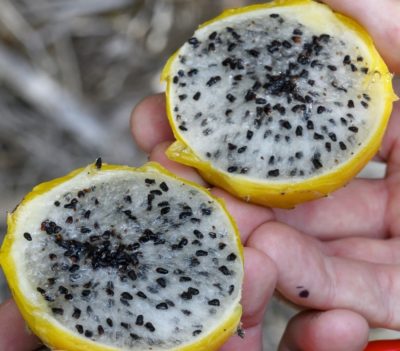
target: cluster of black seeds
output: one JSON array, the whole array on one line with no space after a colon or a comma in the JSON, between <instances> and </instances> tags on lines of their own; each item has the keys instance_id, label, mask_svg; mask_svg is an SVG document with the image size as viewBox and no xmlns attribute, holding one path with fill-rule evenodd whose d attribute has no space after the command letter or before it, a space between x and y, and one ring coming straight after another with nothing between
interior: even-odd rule
<instances>
[{"instance_id":1,"label":"cluster of black seeds","mask_svg":"<svg viewBox=\"0 0 400 351\"><path fill-rule=\"evenodd\" d=\"M201 334L206 327L197 315L197 309L206 305L210 316L214 316L227 300L232 301L237 292L234 285L224 278L234 276L240 266L236 254L226 240L227 230L221 220L214 203L196 190L188 189L183 183L176 184L154 178L139 178L140 186L129 183L118 186L99 184L67 194L55 201L47 217L42 220L35 235L27 232L22 234L34 251L38 249L34 245L47 248L42 251L41 267L27 267L27 271L32 270L32 277L37 277L37 271L44 272L33 284L46 301L54 317L86 337L95 340L111 342L119 346L146 345L179 345L186 338ZM163 335L158 332L159 323L172 325L170 335ZM163 318L154 312L165 314ZM181 195L176 196L177 187Z\"/></svg>"},{"instance_id":2,"label":"cluster of black seeds","mask_svg":"<svg viewBox=\"0 0 400 351\"><path fill-rule=\"evenodd\" d=\"M363 77L370 73L367 65L358 48L326 33L314 33L298 22L278 14L271 14L269 20L262 18L249 19L237 26L233 24L213 30L191 38L181 51L175 67L176 73L172 78L172 88L176 97L173 109L178 126L194 150L205 158L211 160L223 170L230 173L254 175L265 178L288 178L310 176L343 162L360 146L367 131L365 113L369 108L371 97L362 85ZM201 68L207 63L208 69Z\"/></svg>"}]
</instances>

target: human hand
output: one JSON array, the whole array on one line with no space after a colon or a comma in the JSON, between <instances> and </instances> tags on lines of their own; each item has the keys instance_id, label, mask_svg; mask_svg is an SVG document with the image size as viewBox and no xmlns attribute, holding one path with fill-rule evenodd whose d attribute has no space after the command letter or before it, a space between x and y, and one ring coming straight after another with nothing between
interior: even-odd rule
<instances>
[{"instance_id":1,"label":"human hand","mask_svg":"<svg viewBox=\"0 0 400 351\"><path fill-rule=\"evenodd\" d=\"M278 270L278 290L291 301L310 309L299 314L289 324L281 343L280 350L304 349L309 350L362 350L367 342L369 326L376 326L400 329L399 304L395 298L399 295L400 285L395 279L400 272L396 265L400 260L396 254L400 241L396 238L400 233L400 107L397 103L384 141L378 157L389 164L386 178L382 180L356 180L328 198L302 205L291 211L253 207L253 213L241 210L250 206L235 199L218 189L212 191L227 200L228 208L242 227L246 228L246 223L259 224L264 221L245 242L247 246L262 250L275 262ZM400 14L400 5L398 1L388 0L380 2L360 0L349 2L341 0L324 1L336 9L355 18L365 26L374 38L377 46L392 71L400 73L400 26L396 21L396 13ZM166 118L164 97L160 95L145 99L133 112L131 125L133 134L139 146L151 155L151 159L162 163L174 171L201 182L200 177L194 171L167 160L164 154L167 145L174 139ZM223 350L245 349L237 339ZM254 290L261 279L257 277L254 284L244 288Z\"/></svg>"}]
</instances>

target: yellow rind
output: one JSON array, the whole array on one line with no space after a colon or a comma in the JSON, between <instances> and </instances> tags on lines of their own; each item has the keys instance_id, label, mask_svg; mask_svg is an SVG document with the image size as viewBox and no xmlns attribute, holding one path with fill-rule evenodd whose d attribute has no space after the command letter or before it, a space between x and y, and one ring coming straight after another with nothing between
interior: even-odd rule
<instances>
[{"instance_id":1,"label":"yellow rind","mask_svg":"<svg viewBox=\"0 0 400 351\"><path fill-rule=\"evenodd\" d=\"M175 123L170 99L172 83L171 68L179 54L179 50L172 55L164 67L161 78L166 81L166 109L169 122L176 140L168 149L166 155L172 160L198 169L199 173L210 183L221 187L243 200L266 206L284 208L292 208L298 204L323 197L348 183L372 158L379 149L392 109L393 102L397 99L392 86L392 76L383 60L375 48L373 40L363 27L352 19L341 14L332 11L338 20L351 30L355 32L367 47L371 58L370 72L378 73L383 83L385 96L380 97L385 100L384 110L380 119L380 124L371 140L349 160L330 172L303 181L291 182L269 182L230 174L214 167L210 162L200 159L193 151L185 141ZM270 8L302 5L307 6L327 6L311 0L277 0L266 4L258 4L236 9L227 10L217 17L199 26L200 29L230 16L234 16L253 11ZM374 78L374 74L368 74L365 84Z\"/></svg>"},{"instance_id":2,"label":"yellow rind","mask_svg":"<svg viewBox=\"0 0 400 351\"><path fill-rule=\"evenodd\" d=\"M63 177L38 185L27 195L13 212L7 216L7 222L8 230L0 250L0 264L7 279L13 297L24 319L33 333L40 338L42 342L54 350L65 351L121 351L121 349L93 342L69 330L56 320L47 314L45 310L45 304L39 306L31 303L29 299L29 292L22 291L18 281L19 274L13 256L13 246L19 214L34 199L84 172L94 172L98 171L94 165L75 170ZM203 336L195 342L169 350L173 351L216 351L224 344L227 339L235 333L240 323L243 308L238 304L227 319L221 321L220 325L213 331ZM155 162L150 162L141 167L137 168L126 166L102 164L101 171L114 171L151 172L164 174L191 186L204 193L218 203L228 217L234 230L236 242L243 268L243 250L237 225L227 210L224 201L216 197L207 190L195 183L178 177Z\"/></svg>"}]
</instances>

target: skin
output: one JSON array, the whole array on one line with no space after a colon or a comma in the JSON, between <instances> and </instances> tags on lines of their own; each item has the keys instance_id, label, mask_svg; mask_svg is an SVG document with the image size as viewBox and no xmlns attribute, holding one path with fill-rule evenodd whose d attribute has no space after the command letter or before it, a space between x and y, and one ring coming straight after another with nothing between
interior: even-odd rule
<instances>
[{"instance_id":1,"label":"skin","mask_svg":"<svg viewBox=\"0 0 400 351\"><path fill-rule=\"evenodd\" d=\"M251 350L262 351L262 321L266 305L276 288L285 299L302 307L303 311L296 315L288 324L279 347L280 351L303 350L316 351L363 350L367 342L369 327L382 327L400 330L400 280L395 278L400 275L400 162L400 104L396 103L388 129L380 151L377 157L388 164L386 178L379 180L369 180L357 179L328 198L304 204L291 211L265 208L241 202L220 189L214 188L213 193L225 199L229 210L237 221L245 246L245 278L243 296L245 340L233 336L221 351ZM400 24L397 19L400 14L400 2L396 0L325 0L327 4L337 10L354 18L364 25L373 37L380 52L392 71L400 74ZM164 152L173 139L165 113L165 100L162 94L144 99L134 110L131 119L131 130L137 144L150 155L150 159L158 162L179 175L206 185L195 171L166 159ZM27 331L14 303L10 300L0 305L0 350L31 351L38 347L38 340ZM299 296L302 290L308 290L308 297Z\"/></svg>"}]
</instances>

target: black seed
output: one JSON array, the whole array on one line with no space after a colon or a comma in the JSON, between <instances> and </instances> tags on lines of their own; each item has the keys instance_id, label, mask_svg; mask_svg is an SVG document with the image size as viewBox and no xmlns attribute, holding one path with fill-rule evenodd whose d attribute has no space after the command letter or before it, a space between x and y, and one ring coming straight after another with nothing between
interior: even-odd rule
<instances>
[{"instance_id":1,"label":"black seed","mask_svg":"<svg viewBox=\"0 0 400 351\"><path fill-rule=\"evenodd\" d=\"M111 328L113 325L113 323L112 319L108 318L107 317L106 322Z\"/></svg>"},{"instance_id":2,"label":"black seed","mask_svg":"<svg viewBox=\"0 0 400 351\"><path fill-rule=\"evenodd\" d=\"M299 293L299 297L303 298L307 298L309 295L309 291L307 290L303 290Z\"/></svg>"},{"instance_id":3,"label":"black seed","mask_svg":"<svg viewBox=\"0 0 400 351\"><path fill-rule=\"evenodd\" d=\"M170 212L170 207L164 207L160 210L160 214L163 215L164 215Z\"/></svg>"},{"instance_id":4,"label":"black seed","mask_svg":"<svg viewBox=\"0 0 400 351\"><path fill-rule=\"evenodd\" d=\"M142 291L138 291L137 294L137 296L142 297L140 298L146 299L147 297Z\"/></svg>"},{"instance_id":5,"label":"black seed","mask_svg":"<svg viewBox=\"0 0 400 351\"><path fill-rule=\"evenodd\" d=\"M185 276L181 276L179 280L181 282L187 282L193 280L189 277Z\"/></svg>"},{"instance_id":6,"label":"black seed","mask_svg":"<svg viewBox=\"0 0 400 351\"><path fill-rule=\"evenodd\" d=\"M86 227L81 227L80 232L83 234L90 233L91 231L91 229Z\"/></svg>"},{"instance_id":7,"label":"black seed","mask_svg":"<svg viewBox=\"0 0 400 351\"><path fill-rule=\"evenodd\" d=\"M257 104L265 105L267 103L266 99L262 98L256 98L255 101L256 105Z\"/></svg>"},{"instance_id":8,"label":"black seed","mask_svg":"<svg viewBox=\"0 0 400 351\"><path fill-rule=\"evenodd\" d=\"M151 185L155 184L155 180L153 179L146 178L145 181L146 184Z\"/></svg>"},{"instance_id":9,"label":"black seed","mask_svg":"<svg viewBox=\"0 0 400 351\"><path fill-rule=\"evenodd\" d=\"M212 32L209 36L209 38L210 40L214 40L216 38L217 34L217 32L216 31Z\"/></svg>"},{"instance_id":10,"label":"black seed","mask_svg":"<svg viewBox=\"0 0 400 351\"><path fill-rule=\"evenodd\" d=\"M328 134L328 135L331 140L335 142L337 141L337 138L335 133L331 132Z\"/></svg>"},{"instance_id":11,"label":"black seed","mask_svg":"<svg viewBox=\"0 0 400 351\"><path fill-rule=\"evenodd\" d=\"M226 266L222 266L218 268L220 272L224 274L225 275L231 275L231 273L227 267Z\"/></svg>"},{"instance_id":12,"label":"black seed","mask_svg":"<svg viewBox=\"0 0 400 351\"><path fill-rule=\"evenodd\" d=\"M353 64L350 65L352 72L354 72L358 71L357 67Z\"/></svg>"},{"instance_id":13,"label":"black seed","mask_svg":"<svg viewBox=\"0 0 400 351\"><path fill-rule=\"evenodd\" d=\"M197 329L199 330L194 330L192 334L193 336L197 336L197 335L201 334L202 330Z\"/></svg>"},{"instance_id":14,"label":"black seed","mask_svg":"<svg viewBox=\"0 0 400 351\"><path fill-rule=\"evenodd\" d=\"M360 69L362 73L367 74L369 70L367 67L363 67Z\"/></svg>"},{"instance_id":15,"label":"black seed","mask_svg":"<svg viewBox=\"0 0 400 351\"><path fill-rule=\"evenodd\" d=\"M325 149L329 152L331 152L331 143L327 142L326 144L325 142Z\"/></svg>"},{"instance_id":16,"label":"black seed","mask_svg":"<svg viewBox=\"0 0 400 351\"><path fill-rule=\"evenodd\" d=\"M276 169L268 171L268 176L274 177L278 177L280 174L280 173L279 169Z\"/></svg>"},{"instance_id":17,"label":"black seed","mask_svg":"<svg viewBox=\"0 0 400 351\"><path fill-rule=\"evenodd\" d=\"M245 97L245 101L250 101L255 99L256 98L256 94L251 90L248 90L246 93Z\"/></svg>"},{"instance_id":18,"label":"black seed","mask_svg":"<svg viewBox=\"0 0 400 351\"><path fill-rule=\"evenodd\" d=\"M84 334L86 337L90 337L89 338L93 336L93 332L89 330L86 330Z\"/></svg>"},{"instance_id":19,"label":"black seed","mask_svg":"<svg viewBox=\"0 0 400 351\"><path fill-rule=\"evenodd\" d=\"M248 130L246 134L246 138L249 140L251 140L252 136L253 138L254 132L250 130Z\"/></svg>"},{"instance_id":20,"label":"black seed","mask_svg":"<svg viewBox=\"0 0 400 351\"><path fill-rule=\"evenodd\" d=\"M95 165L97 169L101 169L102 165L102 158L100 157L98 157L95 162Z\"/></svg>"},{"instance_id":21,"label":"black seed","mask_svg":"<svg viewBox=\"0 0 400 351\"><path fill-rule=\"evenodd\" d=\"M228 167L227 171L230 173L236 172L238 169L238 167L236 166L232 166Z\"/></svg>"},{"instance_id":22,"label":"black seed","mask_svg":"<svg viewBox=\"0 0 400 351\"><path fill-rule=\"evenodd\" d=\"M66 294L64 297L65 299L69 301L73 299L73 295L71 294Z\"/></svg>"},{"instance_id":23,"label":"black seed","mask_svg":"<svg viewBox=\"0 0 400 351\"><path fill-rule=\"evenodd\" d=\"M188 76L191 77L199 72L198 71L198 70L194 68L188 71Z\"/></svg>"},{"instance_id":24,"label":"black seed","mask_svg":"<svg viewBox=\"0 0 400 351\"><path fill-rule=\"evenodd\" d=\"M138 315L136 319L136 320L135 324L139 326L142 326L144 322L144 320L143 315Z\"/></svg>"},{"instance_id":25,"label":"black seed","mask_svg":"<svg viewBox=\"0 0 400 351\"><path fill-rule=\"evenodd\" d=\"M221 242L222 243L219 243L218 247L221 251L222 250L226 247L226 244Z\"/></svg>"},{"instance_id":26,"label":"black seed","mask_svg":"<svg viewBox=\"0 0 400 351\"><path fill-rule=\"evenodd\" d=\"M146 322L144 326L146 326L144 327L150 331L150 332L154 332L155 330L155 328L151 322Z\"/></svg>"},{"instance_id":27,"label":"black seed","mask_svg":"<svg viewBox=\"0 0 400 351\"><path fill-rule=\"evenodd\" d=\"M247 52L248 53L252 56L257 58L260 54L261 53L257 50L255 49L249 49L251 50L246 50Z\"/></svg>"},{"instance_id":28,"label":"black seed","mask_svg":"<svg viewBox=\"0 0 400 351\"><path fill-rule=\"evenodd\" d=\"M32 237L30 233L26 232L23 234L23 235L26 240L28 241L32 241Z\"/></svg>"},{"instance_id":29,"label":"black seed","mask_svg":"<svg viewBox=\"0 0 400 351\"><path fill-rule=\"evenodd\" d=\"M191 315L191 311L184 309L180 311L182 312L182 313L187 316Z\"/></svg>"},{"instance_id":30,"label":"black seed","mask_svg":"<svg viewBox=\"0 0 400 351\"><path fill-rule=\"evenodd\" d=\"M235 48L237 45L238 44L234 43L229 42L228 48L228 52L230 52L235 49Z\"/></svg>"},{"instance_id":31,"label":"black seed","mask_svg":"<svg viewBox=\"0 0 400 351\"><path fill-rule=\"evenodd\" d=\"M237 147L235 144L229 143L228 144L228 149L231 150L235 150Z\"/></svg>"},{"instance_id":32,"label":"black seed","mask_svg":"<svg viewBox=\"0 0 400 351\"><path fill-rule=\"evenodd\" d=\"M307 129L309 130L313 130L314 129L314 125L312 121L310 120L308 120L307 123Z\"/></svg>"},{"instance_id":33,"label":"black seed","mask_svg":"<svg viewBox=\"0 0 400 351\"><path fill-rule=\"evenodd\" d=\"M58 288L58 290L62 295L63 293L63 295L68 293L68 289L64 286L60 285Z\"/></svg>"},{"instance_id":34,"label":"black seed","mask_svg":"<svg viewBox=\"0 0 400 351\"><path fill-rule=\"evenodd\" d=\"M87 210L84 214L84 218L89 219L90 215L91 215L91 211L89 210Z\"/></svg>"},{"instance_id":35,"label":"black seed","mask_svg":"<svg viewBox=\"0 0 400 351\"><path fill-rule=\"evenodd\" d=\"M159 268L156 268L156 272L160 274L167 274L170 272L166 269L161 267L157 267Z\"/></svg>"},{"instance_id":36,"label":"black seed","mask_svg":"<svg viewBox=\"0 0 400 351\"><path fill-rule=\"evenodd\" d=\"M55 201L54 204L54 206L59 207L60 206L60 202L59 201Z\"/></svg>"},{"instance_id":37,"label":"black seed","mask_svg":"<svg viewBox=\"0 0 400 351\"><path fill-rule=\"evenodd\" d=\"M200 261L195 257L191 257L190 262L190 267L194 267L200 265Z\"/></svg>"},{"instance_id":38,"label":"black seed","mask_svg":"<svg viewBox=\"0 0 400 351\"><path fill-rule=\"evenodd\" d=\"M367 102L363 101L361 101L361 105L365 108L368 109L369 105Z\"/></svg>"},{"instance_id":39,"label":"black seed","mask_svg":"<svg viewBox=\"0 0 400 351\"><path fill-rule=\"evenodd\" d=\"M75 307L73 312L72 317L76 319L79 319L81 315L81 311L80 309Z\"/></svg>"},{"instance_id":40,"label":"black seed","mask_svg":"<svg viewBox=\"0 0 400 351\"><path fill-rule=\"evenodd\" d=\"M77 330L79 334L83 334L83 326L78 324L76 325L75 326L75 327Z\"/></svg>"},{"instance_id":41,"label":"black seed","mask_svg":"<svg viewBox=\"0 0 400 351\"><path fill-rule=\"evenodd\" d=\"M347 148L347 147L345 143L341 141L342 142L339 142L340 149L342 150L346 150Z\"/></svg>"},{"instance_id":42,"label":"black seed","mask_svg":"<svg viewBox=\"0 0 400 351\"><path fill-rule=\"evenodd\" d=\"M247 146L242 146L244 147L240 147L237 151L239 154L245 152L245 151L247 148Z\"/></svg>"},{"instance_id":43,"label":"black seed","mask_svg":"<svg viewBox=\"0 0 400 351\"><path fill-rule=\"evenodd\" d=\"M193 37L189 39L188 42L190 44L195 47L198 47L199 43L200 43L198 39L195 37Z\"/></svg>"},{"instance_id":44,"label":"black seed","mask_svg":"<svg viewBox=\"0 0 400 351\"><path fill-rule=\"evenodd\" d=\"M333 65L329 65L327 66L329 70L330 69L332 71L337 71L337 67Z\"/></svg>"},{"instance_id":45,"label":"black seed","mask_svg":"<svg viewBox=\"0 0 400 351\"><path fill-rule=\"evenodd\" d=\"M230 296L233 292L235 287L233 286L235 285L230 285L229 287L229 291L228 292Z\"/></svg>"},{"instance_id":46,"label":"black seed","mask_svg":"<svg viewBox=\"0 0 400 351\"><path fill-rule=\"evenodd\" d=\"M326 111L326 108L323 106L319 106L317 109L317 113L320 114L321 114Z\"/></svg>"},{"instance_id":47,"label":"black seed","mask_svg":"<svg viewBox=\"0 0 400 351\"><path fill-rule=\"evenodd\" d=\"M133 298L133 297L130 293L126 292L124 292L120 294L121 298L128 300L132 300Z\"/></svg>"},{"instance_id":48,"label":"black seed","mask_svg":"<svg viewBox=\"0 0 400 351\"><path fill-rule=\"evenodd\" d=\"M289 121L285 120L280 120L280 124L283 128L288 129L288 130L292 128L292 127Z\"/></svg>"},{"instance_id":49,"label":"black seed","mask_svg":"<svg viewBox=\"0 0 400 351\"><path fill-rule=\"evenodd\" d=\"M178 95L179 100L182 101L186 99L187 98L187 94L180 94L182 95Z\"/></svg>"},{"instance_id":50,"label":"black seed","mask_svg":"<svg viewBox=\"0 0 400 351\"><path fill-rule=\"evenodd\" d=\"M303 130L302 126L297 126L296 129L295 134L296 132L296 136L302 136L303 134Z\"/></svg>"},{"instance_id":51,"label":"black seed","mask_svg":"<svg viewBox=\"0 0 400 351\"><path fill-rule=\"evenodd\" d=\"M134 333L130 333L130 337L135 340L141 339L140 338L140 336Z\"/></svg>"},{"instance_id":52,"label":"black seed","mask_svg":"<svg viewBox=\"0 0 400 351\"><path fill-rule=\"evenodd\" d=\"M54 314L59 315L63 315L64 311L62 308L53 308L51 309Z\"/></svg>"},{"instance_id":53,"label":"black seed","mask_svg":"<svg viewBox=\"0 0 400 351\"><path fill-rule=\"evenodd\" d=\"M318 133L314 133L313 138L316 140L323 140L324 138L324 136Z\"/></svg>"},{"instance_id":54,"label":"black seed","mask_svg":"<svg viewBox=\"0 0 400 351\"><path fill-rule=\"evenodd\" d=\"M356 133L358 132L358 128L355 126L351 126L348 128L351 132Z\"/></svg>"},{"instance_id":55,"label":"black seed","mask_svg":"<svg viewBox=\"0 0 400 351\"><path fill-rule=\"evenodd\" d=\"M344 64L349 64L351 63L351 59L349 55L345 55L343 61Z\"/></svg>"},{"instance_id":56,"label":"black seed","mask_svg":"<svg viewBox=\"0 0 400 351\"><path fill-rule=\"evenodd\" d=\"M312 161L313 165L316 168L314 169L319 169L323 167L322 163L321 162L319 157L316 157L314 154L314 156L311 161Z\"/></svg>"},{"instance_id":57,"label":"black seed","mask_svg":"<svg viewBox=\"0 0 400 351\"><path fill-rule=\"evenodd\" d=\"M168 307L167 303L163 303L165 302L161 303L160 303L156 305L156 309L163 310L167 310L168 308Z\"/></svg>"},{"instance_id":58,"label":"black seed","mask_svg":"<svg viewBox=\"0 0 400 351\"><path fill-rule=\"evenodd\" d=\"M268 164L271 165L273 165L275 162L275 156L272 155L272 157L271 155L268 161Z\"/></svg>"},{"instance_id":59,"label":"black seed","mask_svg":"<svg viewBox=\"0 0 400 351\"><path fill-rule=\"evenodd\" d=\"M315 84L315 80L308 80L307 82L310 86L314 86Z\"/></svg>"},{"instance_id":60,"label":"black seed","mask_svg":"<svg viewBox=\"0 0 400 351\"><path fill-rule=\"evenodd\" d=\"M87 289L83 290L82 289L81 295L82 293L82 296L86 297L90 295L91 294L91 290Z\"/></svg>"},{"instance_id":61,"label":"black seed","mask_svg":"<svg viewBox=\"0 0 400 351\"><path fill-rule=\"evenodd\" d=\"M303 156L303 152L297 152L296 151L295 156L297 159L301 159Z\"/></svg>"},{"instance_id":62,"label":"black seed","mask_svg":"<svg viewBox=\"0 0 400 351\"><path fill-rule=\"evenodd\" d=\"M220 76L214 76L212 77L207 81L206 85L209 87L213 86L215 84L222 79L221 78Z\"/></svg>"},{"instance_id":63,"label":"black seed","mask_svg":"<svg viewBox=\"0 0 400 351\"><path fill-rule=\"evenodd\" d=\"M220 301L217 299L213 299L208 301L208 305L215 306L220 306Z\"/></svg>"},{"instance_id":64,"label":"black seed","mask_svg":"<svg viewBox=\"0 0 400 351\"><path fill-rule=\"evenodd\" d=\"M273 18L278 18L281 16L278 14L270 14L270 17Z\"/></svg>"},{"instance_id":65,"label":"black seed","mask_svg":"<svg viewBox=\"0 0 400 351\"><path fill-rule=\"evenodd\" d=\"M97 330L99 335L103 335L104 333L104 329L102 325L98 325Z\"/></svg>"},{"instance_id":66,"label":"black seed","mask_svg":"<svg viewBox=\"0 0 400 351\"><path fill-rule=\"evenodd\" d=\"M159 285L163 288L165 288L167 284L166 285L166 280L163 278L159 278L157 279L156 280L156 281L158 284Z\"/></svg>"},{"instance_id":67,"label":"black seed","mask_svg":"<svg viewBox=\"0 0 400 351\"><path fill-rule=\"evenodd\" d=\"M233 103L236 99L236 97L229 93L229 94L226 95L226 97L228 100L229 101Z\"/></svg>"},{"instance_id":68,"label":"black seed","mask_svg":"<svg viewBox=\"0 0 400 351\"><path fill-rule=\"evenodd\" d=\"M203 256L207 256L208 254L208 252L203 250L197 250L195 254L197 254L195 255L199 257Z\"/></svg>"},{"instance_id":69,"label":"black seed","mask_svg":"<svg viewBox=\"0 0 400 351\"><path fill-rule=\"evenodd\" d=\"M198 101L201 95L201 93L200 92L196 92L193 96L193 99L197 101L197 99Z\"/></svg>"},{"instance_id":70,"label":"black seed","mask_svg":"<svg viewBox=\"0 0 400 351\"><path fill-rule=\"evenodd\" d=\"M179 77L178 76L174 76L173 79L173 83L176 84L178 83L179 79Z\"/></svg>"},{"instance_id":71,"label":"black seed","mask_svg":"<svg viewBox=\"0 0 400 351\"><path fill-rule=\"evenodd\" d=\"M232 261L236 260L237 257L236 254L232 253L228 255L227 258L228 261Z\"/></svg>"},{"instance_id":72,"label":"black seed","mask_svg":"<svg viewBox=\"0 0 400 351\"><path fill-rule=\"evenodd\" d=\"M68 224L72 224L73 222L73 218L74 217L71 216L67 217L66 222Z\"/></svg>"}]
</instances>

